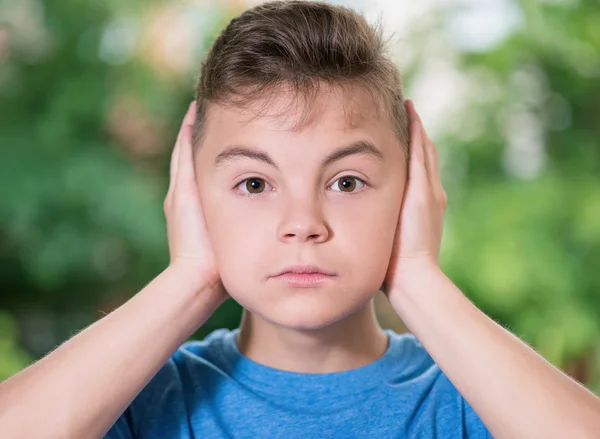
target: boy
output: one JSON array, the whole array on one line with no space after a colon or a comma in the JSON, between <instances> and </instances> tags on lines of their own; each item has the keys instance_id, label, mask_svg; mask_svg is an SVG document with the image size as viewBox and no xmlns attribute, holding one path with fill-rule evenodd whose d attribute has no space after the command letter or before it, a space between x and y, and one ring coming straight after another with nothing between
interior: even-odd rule
<instances>
[{"instance_id":1,"label":"boy","mask_svg":"<svg viewBox=\"0 0 600 439\"><path fill-rule=\"evenodd\" d=\"M320 3L291 1L263 4L234 19L217 39L204 62L194 102L185 117L172 155L170 187L165 201L171 265L128 302L71 339L43 359L0 385L0 430L5 438L316 438L600 438L600 400L475 308L440 270L438 257L446 199L440 180L436 152L411 102L404 102L397 70L384 54L381 36L352 10ZM246 311L238 331L217 330L201 342L183 343L229 295L243 305ZM380 288L414 336L381 330L374 316L372 298Z\"/></svg>"}]
</instances>

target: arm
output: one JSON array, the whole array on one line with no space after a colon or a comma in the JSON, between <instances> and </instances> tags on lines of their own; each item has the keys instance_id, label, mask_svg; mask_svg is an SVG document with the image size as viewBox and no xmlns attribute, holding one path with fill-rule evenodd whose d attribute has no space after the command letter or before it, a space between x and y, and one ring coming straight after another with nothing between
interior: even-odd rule
<instances>
[{"instance_id":1,"label":"arm","mask_svg":"<svg viewBox=\"0 0 600 439\"><path fill-rule=\"evenodd\" d=\"M454 385L469 403L496 439L516 438L539 439L561 438L588 439L600 437L600 399L548 362L520 339L496 323L473 305L440 270L431 265L414 274L412 282L405 284L404 290L393 299L393 307Z\"/></svg>"},{"instance_id":2,"label":"arm","mask_svg":"<svg viewBox=\"0 0 600 439\"><path fill-rule=\"evenodd\" d=\"M445 374L469 403L496 439L538 439L559 438L590 439L600 437L600 399L548 362L517 337L496 323L475 307L441 271L438 260L446 198L440 179L435 147L426 134L414 108L410 102L407 106L411 117L411 155L408 185L405 192L397 237L384 288L391 304L407 326L415 335Z\"/></svg>"},{"instance_id":3,"label":"arm","mask_svg":"<svg viewBox=\"0 0 600 439\"><path fill-rule=\"evenodd\" d=\"M172 265L124 305L87 328L42 359L0 385L0 430L10 438L98 438L105 434L130 403L174 352L212 313L221 301L220 297L207 283L200 281L184 267Z\"/></svg>"},{"instance_id":4,"label":"arm","mask_svg":"<svg viewBox=\"0 0 600 439\"><path fill-rule=\"evenodd\" d=\"M40 438L62 439L99 438L106 433L135 397L151 379L179 346L199 327L228 296L222 286L206 230L198 189L196 185L191 146L191 130L195 112L193 103L185 117L171 160L171 181L164 205L167 220L168 238L171 262L168 268L125 304L78 334L42 359L0 385L0 432L11 439Z\"/></svg>"}]
</instances>

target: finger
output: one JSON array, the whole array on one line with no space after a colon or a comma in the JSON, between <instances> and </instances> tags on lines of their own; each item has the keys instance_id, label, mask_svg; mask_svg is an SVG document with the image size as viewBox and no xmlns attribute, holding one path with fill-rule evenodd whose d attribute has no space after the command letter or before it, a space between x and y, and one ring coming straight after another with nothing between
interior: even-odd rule
<instances>
[{"instance_id":1,"label":"finger","mask_svg":"<svg viewBox=\"0 0 600 439\"><path fill-rule=\"evenodd\" d=\"M170 181L169 188L167 196L174 188L177 177L178 166L179 160L179 156L180 146L179 148L180 141L181 129L171 155L170 168Z\"/></svg>"},{"instance_id":2,"label":"finger","mask_svg":"<svg viewBox=\"0 0 600 439\"><path fill-rule=\"evenodd\" d=\"M410 101L411 105L411 111L413 112L415 121L418 123L418 128L420 132L420 136L422 141L423 155L424 160L425 168L429 175L430 163L430 158L427 146L429 139L423 125L422 120L420 116L415 107L414 102Z\"/></svg>"},{"instance_id":3,"label":"finger","mask_svg":"<svg viewBox=\"0 0 600 439\"><path fill-rule=\"evenodd\" d=\"M183 120L182 126L185 125L191 125L195 122L196 114L196 102L195 100L190 103L190 104Z\"/></svg>"},{"instance_id":4,"label":"finger","mask_svg":"<svg viewBox=\"0 0 600 439\"><path fill-rule=\"evenodd\" d=\"M409 175L426 175L426 163L421 126L420 127L419 118L414 108L413 102L407 99L406 106L409 115L410 125L409 159Z\"/></svg>"},{"instance_id":5,"label":"finger","mask_svg":"<svg viewBox=\"0 0 600 439\"><path fill-rule=\"evenodd\" d=\"M417 112L417 115L421 129L426 160L426 166L429 180L433 187L434 192L437 198L441 198L445 197L443 186L441 180L441 174L439 164L437 148L432 140L428 135L423 125L423 124L421 119Z\"/></svg>"},{"instance_id":6,"label":"finger","mask_svg":"<svg viewBox=\"0 0 600 439\"><path fill-rule=\"evenodd\" d=\"M180 145L182 134L183 128L187 125L191 125L194 123L196 114L196 101L192 101L188 107L187 111L184 117L178 133L174 149L171 157L170 170L170 180L169 193L174 186L177 179L177 175L179 162L179 157Z\"/></svg>"},{"instance_id":7,"label":"finger","mask_svg":"<svg viewBox=\"0 0 600 439\"><path fill-rule=\"evenodd\" d=\"M180 129L177 136L177 142L179 142L181 135L182 128L186 125L193 125L195 118L196 113L195 112L196 107L195 105L196 101L192 101L188 107L188 108L180 126Z\"/></svg>"},{"instance_id":8,"label":"finger","mask_svg":"<svg viewBox=\"0 0 600 439\"><path fill-rule=\"evenodd\" d=\"M182 184L185 185L190 184L195 184L195 173L192 149L192 136L193 126L188 124L182 126L181 133L181 137L179 143L178 172L176 181L176 185Z\"/></svg>"},{"instance_id":9,"label":"finger","mask_svg":"<svg viewBox=\"0 0 600 439\"><path fill-rule=\"evenodd\" d=\"M437 149L434 143L429 139L425 142L426 146L426 153L429 158L428 161L430 167L429 170L429 179L433 186L436 197L440 199L445 197L445 193L443 187L441 177L441 172L439 164Z\"/></svg>"}]
</instances>

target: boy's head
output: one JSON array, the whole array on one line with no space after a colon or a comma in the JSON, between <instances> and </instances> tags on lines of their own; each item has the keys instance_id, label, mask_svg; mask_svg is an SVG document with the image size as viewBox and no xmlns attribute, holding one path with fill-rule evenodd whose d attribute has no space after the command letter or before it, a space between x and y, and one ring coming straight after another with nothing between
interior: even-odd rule
<instances>
[{"instance_id":1,"label":"boy's head","mask_svg":"<svg viewBox=\"0 0 600 439\"><path fill-rule=\"evenodd\" d=\"M255 315L281 326L299 329L316 329L333 323L366 305L382 285L389 263L406 177L406 150L408 143L408 122L397 68L386 55L380 29L372 28L363 17L349 9L324 3L292 1L267 3L249 10L230 22L213 45L202 66L196 92L197 120L194 135L197 176L208 228L223 283L232 297ZM290 265L316 265L334 274L323 285L309 288L292 287L273 276Z\"/></svg>"}]
</instances>

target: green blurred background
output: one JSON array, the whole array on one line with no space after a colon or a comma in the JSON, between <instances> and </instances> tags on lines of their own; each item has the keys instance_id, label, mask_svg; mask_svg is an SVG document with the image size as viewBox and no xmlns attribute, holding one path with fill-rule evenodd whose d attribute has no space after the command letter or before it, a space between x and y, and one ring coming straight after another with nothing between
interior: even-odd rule
<instances>
[{"instance_id":1,"label":"green blurred background","mask_svg":"<svg viewBox=\"0 0 600 439\"><path fill-rule=\"evenodd\" d=\"M168 257L162 202L168 185L168 161L181 118L190 100L199 63L215 35L232 17L257 1L146 1L0 0L0 380L9 377L132 296L166 266ZM600 4L595 0L497 0L359 1L335 1L354 7L372 19L381 16L388 32L394 33L392 52L404 74L407 95L414 99L438 147L449 203L442 254L443 269L483 311L535 347L543 356L600 394ZM236 327L242 310L229 300L194 337L201 337L216 327ZM406 330L380 296L377 307L383 326Z\"/></svg>"}]
</instances>

